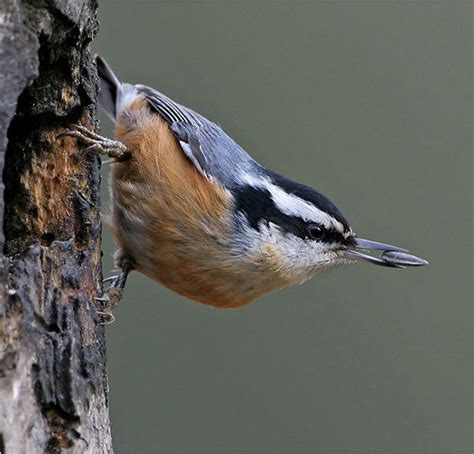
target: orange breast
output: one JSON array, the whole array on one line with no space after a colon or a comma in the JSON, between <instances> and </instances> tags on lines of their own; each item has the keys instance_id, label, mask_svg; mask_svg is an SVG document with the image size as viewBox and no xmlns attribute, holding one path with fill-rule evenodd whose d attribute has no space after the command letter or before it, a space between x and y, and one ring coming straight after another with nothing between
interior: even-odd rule
<instances>
[{"instance_id":1,"label":"orange breast","mask_svg":"<svg viewBox=\"0 0 474 454\"><path fill-rule=\"evenodd\" d=\"M256 269L252 264L243 265L241 260L232 257L230 240L232 197L225 189L211 182L198 172L194 166L185 156L179 144L166 123L156 115L150 115L142 101L137 101L123 117L116 130L116 138L123 142L131 152L132 157L128 162L114 163L111 177L112 211L109 223L118 245L139 271L181 294L195 300L218 307L236 307L247 303L266 291L254 285Z\"/></svg>"}]
</instances>

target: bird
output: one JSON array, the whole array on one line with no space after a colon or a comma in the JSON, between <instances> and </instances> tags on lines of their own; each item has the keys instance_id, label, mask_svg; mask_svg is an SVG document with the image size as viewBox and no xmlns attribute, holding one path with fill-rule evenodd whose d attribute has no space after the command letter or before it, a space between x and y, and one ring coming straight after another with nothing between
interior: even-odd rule
<instances>
[{"instance_id":1,"label":"bird","mask_svg":"<svg viewBox=\"0 0 474 454\"><path fill-rule=\"evenodd\" d=\"M135 270L192 300L218 308L234 308L243 306L264 295L295 284L301 284L322 271L337 265L364 261L377 265L393 268L426 265L428 261L409 254L406 249L358 237L347 220L330 199L311 187L301 184L259 164L219 126L193 110L178 103L156 90L144 85L121 82L103 58L95 55L100 82L98 102L115 124L115 140L102 137L82 125L73 125L63 133L86 144L89 151L105 154L113 159L110 179L111 211L108 223L118 247L114 257L121 274L113 277L108 293L98 299L108 303L108 309L100 313L112 319L111 310L121 298L129 272ZM382 253L381 257L370 255L369 251Z\"/></svg>"}]
</instances>

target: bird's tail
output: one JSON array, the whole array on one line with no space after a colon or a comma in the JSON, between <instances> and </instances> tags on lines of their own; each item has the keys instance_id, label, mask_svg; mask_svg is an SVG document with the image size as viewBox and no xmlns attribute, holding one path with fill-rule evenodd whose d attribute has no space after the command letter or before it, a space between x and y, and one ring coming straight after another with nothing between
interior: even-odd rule
<instances>
[{"instance_id":1,"label":"bird's tail","mask_svg":"<svg viewBox=\"0 0 474 454\"><path fill-rule=\"evenodd\" d=\"M106 111L111 118L115 121L117 114L117 106L122 90L122 84L107 63L100 55L96 55L95 58L98 75L100 79L100 85L98 101L100 106Z\"/></svg>"}]
</instances>

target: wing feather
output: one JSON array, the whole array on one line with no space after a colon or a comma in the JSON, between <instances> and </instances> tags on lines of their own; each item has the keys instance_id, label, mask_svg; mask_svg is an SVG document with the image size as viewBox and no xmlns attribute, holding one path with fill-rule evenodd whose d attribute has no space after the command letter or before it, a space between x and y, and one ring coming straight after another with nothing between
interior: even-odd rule
<instances>
[{"instance_id":1,"label":"wing feather","mask_svg":"<svg viewBox=\"0 0 474 454\"><path fill-rule=\"evenodd\" d=\"M251 166L254 170L261 169L259 165L234 141L217 125L195 112L175 102L155 89L141 85L135 85L136 89L143 94L151 109L167 122L178 140L184 153L195 166L204 176L229 188L235 187L239 176L243 172L248 171Z\"/></svg>"},{"instance_id":2,"label":"wing feather","mask_svg":"<svg viewBox=\"0 0 474 454\"><path fill-rule=\"evenodd\" d=\"M197 114L175 102L163 94L149 87L141 85L136 85L136 87L141 94L142 92L152 108L166 121L171 125L175 122L193 124L199 126L200 122L197 121Z\"/></svg>"}]
</instances>

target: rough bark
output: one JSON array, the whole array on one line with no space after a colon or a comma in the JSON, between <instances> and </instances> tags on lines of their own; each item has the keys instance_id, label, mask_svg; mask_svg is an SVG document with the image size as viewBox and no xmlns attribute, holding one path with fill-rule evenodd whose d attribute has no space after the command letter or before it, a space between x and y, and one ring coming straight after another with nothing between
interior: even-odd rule
<instances>
[{"instance_id":1,"label":"rough bark","mask_svg":"<svg viewBox=\"0 0 474 454\"><path fill-rule=\"evenodd\" d=\"M0 188L0 229L0 246L4 256L0 260L0 305L2 319L0 325L0 453L5 454L64 453L112 453L108 411L104 329L99 323L93 297L101 294L101 253L100 246L101 224L99 197L100 174L98 157L82 152L74 139L57 136L70 123L81 123L95 130L95 107L97 80L89 45L97 30L96 0L0 0L0 172L3 168L3 184Z\"/></svg>"}]
</instances>

